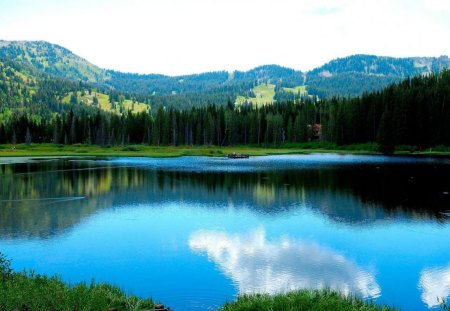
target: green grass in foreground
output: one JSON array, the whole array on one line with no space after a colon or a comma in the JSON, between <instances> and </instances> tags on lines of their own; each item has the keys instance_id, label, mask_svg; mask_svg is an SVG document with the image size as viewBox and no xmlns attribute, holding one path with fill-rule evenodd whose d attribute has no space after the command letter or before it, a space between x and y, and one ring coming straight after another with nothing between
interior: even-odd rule
<instances>
[{"instance_id":1,"label":"green grass in foreground","mask_svg":"<svg viewBox=\"0 0 450 311\"><path fill-rule=\"evenodd\" d=\"M240 296L235 302L227 303L219 310L224 311L295 311L315 311L323 310L344 311L348 310L371 311L387 311L396 309L390 307L377 305L371 302L367 302L352 296L344 297L340 294L331 290L326 289L324 290L303 290L290 292L286 294L281 294L272 296L268 295L248 295Z\"/></svg>"},{"instance_id":2,"label":"green grass in foreground","mask_svg":"<svg viewBox=\"0 0 450 311\"><path fill-rule=\"evenodd\" d=\"M25 311L52 310L56 311L71 310L106 310L109 308L115 308L118 310L147 310L153 308L155 303L150 299L143 299L130 295L126 295L123 291L116 287L105 283L93 283L89 284L81 283L73 286L69 286L57 277L49 277L29 272L13 272L10 267L10 261L0 253L0 310L20 310Z\"/></svg>"},{"instance_id":3,"label":"green grass in foreground","mask_svg":"<svg viewBox=\"0 0 450 311\"><path fill-rule=\"evenodd\" d=\"M115 308L120 311L133 310L151 310L156 306L151 299L142 299L132 295L128 295L115 286L104 283L99 283L68 285L57 277L49 277L29 272L14 272L10 267L11 261L0 252L0 310L42 311L46 310L61 311L78 310L95 310L104 311L110 308ZM388 311L397 309L385 306L380 306L353 296L345 297L338 293L328 289L322 290L308 290L307 289L273 296L260 294L240 296L236 301L227 303L218 310L223 311L292 311L326 311L330 310L337 311L355 310L362 311ZM450 311L449 307L442 301L441 310Z\"/></svg>"}]
</instances>

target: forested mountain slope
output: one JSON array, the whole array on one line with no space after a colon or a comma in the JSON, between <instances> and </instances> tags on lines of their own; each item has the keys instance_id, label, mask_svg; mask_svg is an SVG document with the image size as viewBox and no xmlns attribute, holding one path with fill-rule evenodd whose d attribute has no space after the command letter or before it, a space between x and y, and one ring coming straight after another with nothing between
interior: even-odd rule
<instances>
[{"instance_id":1,"label":"forested mountain slope","mask_svg":"<svg viewBox=\"0 0 450 311\"><path fill-rule=\"evenodd\" d=\"M239 106L231 104L198 106L182 109L161 106L152 111L144 110L138 112L110 110L101 110L98 105L75 103L59 113L53 113L47 119L27 113L14 114L0 122L0 143L43 142L71 144L80 143L107 145L139 144L143 143L153 145L238 145L279 146L288 143L299 143L318 141L340 145L378 143L383 152L390 153L398 146L412 151L433 148L444 150L450 145L450 70L444 69L439 74L419 75L391 85L380 91L365 94L361 97L324 99L316 100L305 96L297 101L281 101L266 105L249 104L245 103ZM44 79L42 89L49 91L41 94L56 98L77 85L69 84L53 84ZM30 93L34 104L39 104L30 85L30 91L17 89L18 93ZM89 86L84 96L89 96ZM13 98L7 95L6 100Z\"/></svg>"},{"instance_id":2,"label":"forested mountain slope","mask_svg":"<svg viewBox=\"0 0 450 311\"><path fill-rule=\"evenodd\" d=\"M372 91L379 90L388 85L419 74L438 73L441 69L450 67L450 60L446 55L438 58L426 57L402 58L382 57L370 55L355 55L333 60L326 64L308 72L304 72L275 65L264 65L248 71L235 71L231 72L221 71L179 76L169 76L158 74L134 74L102 69L60 46L42 41L0 41L0 60L13 62L21 66L21 70L27 70L35 75L49 75L65 79L90 83L105 89L148 97L148 99L140 98L141 102L150 102L154 105L185 107L197 105L201 106L209 103L224 104L237 101L238 98L258 98L254 88L263 85L273 85L275 93L272 97L265 99L270 101L298 99L292 91L286 89L302 90L302 95L316 95L322 98L356 96Z\"/></svg>"},{"instance_id":3,"label":"forested mountain slope","mask_svg":"<svg viewBox=\"0 0 450 311\"><path fill-rule=\"evenodd\" d=\"M321 97L342 96L358 96L364 93L379 90L395 82L398 82L408 77L440 72L444 68L450 68L450 59L446 56L442 56L437 58L429 57L398 58L369 55L354 55L348 57L336 59L326 64L307 73L307 78L305 83L307 84L309 93L317 95Z\"/></svg>"},{"instance_id":4,"label":"forested mountain slope","mask_svg":"<svg viewBox=\"0 0 450 311\"><path fill-rule=\"evenodd\" d=\"M40 73L52 75L57 77L76 81L80 81L94 83L103 83L106 77L106 71L90 63L86 60L76 55L67 49L58 45L49 43L44 41L8 41L0 40L0 60L8 59L19 64L23 68L27 68L36 74Z\"/></svg>"},{"instance_id":5,"label":"forested mountain slope","mask_svg":"<svg viewBox=\"0 0 450 311\"><path fill-rule=\"evenodd\" d=\"M448 57L403 59L362 55L357 55L335 60L307 73L275 65L261 66L245 72L214 72L174 77L153 74L141 75L103 70L59 46L44 42L14 42L0 41L0 122L1 142L24 141L27 127L40 135L32 140L40 142L93 142L102 144L124 142L162 144L256 144L275 145L286 142L300 142L317 139L343 144L361 143L377 141L389 151L396 145L408 145L420 148L439 145L450 145L449 74L447 68L450 62ZM270 109L267 104L275 103Z\"/></svg>"}]
</instances>

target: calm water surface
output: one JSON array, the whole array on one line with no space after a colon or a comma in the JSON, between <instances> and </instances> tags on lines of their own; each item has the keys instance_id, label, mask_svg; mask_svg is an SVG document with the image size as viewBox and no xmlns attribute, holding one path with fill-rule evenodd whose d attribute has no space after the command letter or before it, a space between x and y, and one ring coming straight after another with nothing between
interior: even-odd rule
<instances>
[{"instance_id":1,"label":"calm water surface","mask_svg":"<svg viewBox=\"0 0 450 311\"><path fill-rule=\"evenodd\" d=\"M92 280L111 282L132 293L157 299L177 310L208 310L216 308L239 294L260 292L273 293L302 288L314 289L328 287L347 293L351 292L378 302L398 306L405 310L426 310L439 307L437 297L450 297L450 161L445 159L424 159L393 157L313 154L309 155L256 157L242 160L200 157L184 157L168 159L141 158L87 159L0 159L0 251L12 258L15 270L32 269L39 273L57 274L70 283Z\"/></svg>"}]
</instances>

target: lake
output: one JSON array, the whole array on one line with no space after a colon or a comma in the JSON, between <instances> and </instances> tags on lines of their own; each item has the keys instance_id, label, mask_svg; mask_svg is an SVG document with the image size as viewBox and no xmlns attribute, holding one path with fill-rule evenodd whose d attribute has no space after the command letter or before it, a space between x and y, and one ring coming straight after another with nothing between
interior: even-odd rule
<instances>
[{"instance_id":1,"label":"lake","mask_svg":"<svg viewBox=\"0 0 450 311\"><path fill-rule=\"evenodd\" d=\"M71 283L91 280L112 282L130 293L156 299L176 310L211 310L243 293L274 293L303 288L330 288L408 310L426 310L440 307L436 297L450 297L450 160L446 159L356 155L310 154L255 157L237 160L209 157L91 159L87 158L0 158L0 251L12 259L14 270L32 269L39 273L56 274Z\"/></svg>"}]
</instances>

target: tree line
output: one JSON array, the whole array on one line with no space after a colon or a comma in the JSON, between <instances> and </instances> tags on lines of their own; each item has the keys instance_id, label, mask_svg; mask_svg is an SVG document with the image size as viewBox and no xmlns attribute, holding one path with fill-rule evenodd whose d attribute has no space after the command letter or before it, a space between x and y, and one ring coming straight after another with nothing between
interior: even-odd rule
<instances>
[{"instance_id":1,"label":"tree line","mask_svg":"<svg viewBox=\"0 0 450 311\"><path fill-rule=\"evenodd\" d=\"M378 142L384 152L392 152L395 146L405 145L420 149L441 145L450 146L450 72L447 68L439 73L408 78L401 82L393 84L381 91L365 94L361 97L334 99L327 101L323 122L322 139L340 144L349 144L371 142Z\"/></svg>"},{"instance_id":2,"label":"tree line","mask_svg":"<svg viewBox=\"0 0 450 311\"><path fill-rule=\"evenodd\" d=\"M238 144L277 145L287 142L302 142L314 139L312 130L308 130L306 124L317 124L317 103L310 101L300 104L290 103L267 105L258 108L249 104L236 107L231 102L227 105L210 105L183 110L161 106L154 113L148 112L133 113L129 111L122 115L109 113L98 110L95 114L85 111L62 113L51 119L38 121L25 115L15 116L7 124L0 124L0 144L9 143L37 143L74 144L79 143L105 145L132 144L171 145L233 145Z\"/></svg>"},{"instance_id":3,"label":"tree line","mask_svg":"<svg viewBox=\"0 0 450 311\"><path fill-rule=\"evenodd\" d=\"M0 143L40 143L71 144L80 143L106 145L129 144L176 145L224 145L247 144L266 146L276 146L286 143L299 143L314 140L321 140L341 144L351 144L373 142L378 142L383 152L392 152L395 146L406 145L419 149L440 145L450 146L450 71L444 70L438 74L414 77L392 85L381 91L365 94L361 97L349 98L335 98L322 100L305 97L293 101L279 102L258 107L250 104L236 105L229 101L227 105L217 105L211 104L183 109L161 106L151 112L132 113L129 111L120 115L91 108L85 109L78 107L69 111L64 110L50 118L35 119L25 113L12 116L8 121L0 124Z\"/></svg>"}]
</instances>

